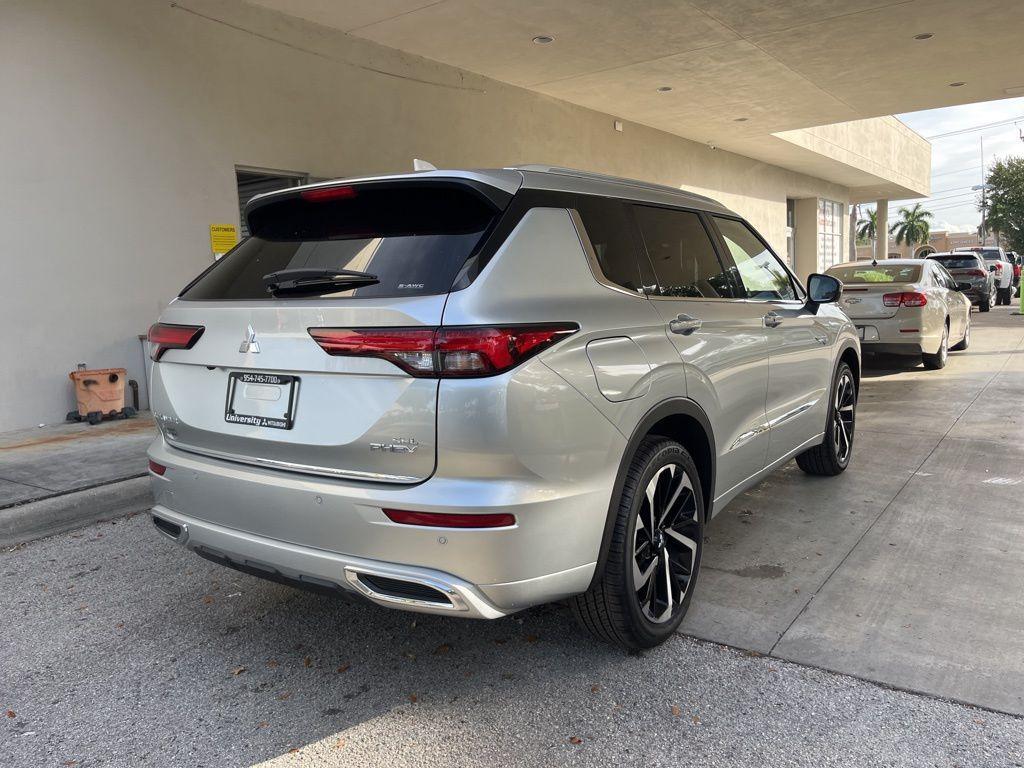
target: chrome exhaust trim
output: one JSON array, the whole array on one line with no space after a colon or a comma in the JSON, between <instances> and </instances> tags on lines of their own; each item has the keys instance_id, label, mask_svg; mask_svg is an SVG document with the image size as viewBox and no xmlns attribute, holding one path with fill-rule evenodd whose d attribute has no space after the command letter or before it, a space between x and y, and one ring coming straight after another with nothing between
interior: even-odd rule
<instances>
[{"instance_id":1,"label":"chrome exhaust trim","mask_svg":"<svg viewBox=\"0 0 1024 768\"><path fill-rule=\"evenodd\" d=\"M433 612L469 612L469 607L462 595L455 586L433 578L422 576L397 575L393 572L371 569L360 566L346 566L344 570L346 579L353 588L366 597L374 601L399 607L423 609ZM375 583L375 578L385 582L398 582L412 585L418 589L412 590L424 594L424 589L432 591L437 594L437 600L429 599L425 596L417 597L399 594L397 589L391 593L381 582Z\"/></svg>"}]
</instances>

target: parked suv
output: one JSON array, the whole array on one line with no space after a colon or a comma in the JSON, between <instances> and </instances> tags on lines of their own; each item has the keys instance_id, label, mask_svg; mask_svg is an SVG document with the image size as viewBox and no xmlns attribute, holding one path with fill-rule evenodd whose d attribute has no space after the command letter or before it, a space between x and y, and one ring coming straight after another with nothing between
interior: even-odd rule
<instances>
[{"instance_id":1,"label":"parked suv","mask_svg":"<svg viewBox=\"0 0 1024 768\"><path fill-rule=\"evenodd\" d=\"M968 284L970 287L962 291L972 304L978 306L981 312L988 312L997 299L995 274L980 255L972 252L956 252L952 253L934 253L926 257L942 264L956 282Z\"/></svg>"},{"instance_id":2,"label":"parked suv","mask_svg":"<svg viewBox=\"0 0 1024 768\"><path fill-rule=\"evenodd\" d=\"M953 252L973 252L979 254L988 263L988 269L994 273L997 289L997 305L1009 305L1013 294L1014 278L1014 270L1012 264L1005 254L1002 248L976 246L968 247L953 248Z\"/></svg>"},{"instance_id":3,"label":"parked suv","mask_svg":"<svg viewBox=\"0 0 1024 768\"><path fill-rule=\"evenodd\" d=\"M313 185L259 196L245 208L251 236L187 286L152 328L152 407L161 432L149 450L157 529L207 559L277 581L366 598L380 605L454 616L495 618L541 603L570 598L577 617L594 635L627 648L652 647L672 634L693 598L707 521L738 494L793 457L808 474L835 475L846 469L852 455L860 364L859 343L851 321L834 304L843 288L833 277L811 276L806 291L748 223L716 202L680 190L544 167L487 171L438 171Z\"/></svg>"}]
</instances>

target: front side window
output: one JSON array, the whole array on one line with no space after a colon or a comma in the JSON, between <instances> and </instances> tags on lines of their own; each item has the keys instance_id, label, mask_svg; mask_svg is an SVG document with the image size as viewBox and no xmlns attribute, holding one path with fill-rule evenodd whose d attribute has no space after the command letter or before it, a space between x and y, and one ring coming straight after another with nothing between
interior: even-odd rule
<instances>
[{"instance_id":1,"label":"front side window","mask_svg":"<svg viewBox=\"0 0 1024 768\"><path fill-rule=\"evenodd\" d=\"M635 206L635 213L638 226L658 283L657 295L685 298L734 298L730 279L718 258L709 235L697 214L687 211L640 206Z\"/></svg>"},{"instance_id":2,"label":"front side window","mask_svg":"<svg viewBox=\"0 0 1024 768\"><path fill-rule=\"evenodd\" d=\"M737 276L746 298L765 301L796 300L798 297L789 274L778 259L745 222L715 216L715 221L735 266Z\"/></svg>"}]
</instances>

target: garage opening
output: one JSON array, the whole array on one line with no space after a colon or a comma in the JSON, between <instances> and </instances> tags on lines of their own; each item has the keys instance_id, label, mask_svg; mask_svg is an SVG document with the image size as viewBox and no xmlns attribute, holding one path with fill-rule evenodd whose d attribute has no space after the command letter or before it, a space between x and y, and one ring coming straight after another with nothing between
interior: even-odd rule
<instances>
[{"instance_id":1,"label":"garage opening","mask_svg":"<svg viewBox=\"0 0 1024 768\"><path fill-rule=\"evenodd\" d=\"M265 169L240 166L236 166L236 176L239 202L240 222L239 234L241 240L249 236L247 225L244 215L244 208L251 198L264 193L298 186L309 182L310 178L308 173Z\"/></svg>"}]
</instances>

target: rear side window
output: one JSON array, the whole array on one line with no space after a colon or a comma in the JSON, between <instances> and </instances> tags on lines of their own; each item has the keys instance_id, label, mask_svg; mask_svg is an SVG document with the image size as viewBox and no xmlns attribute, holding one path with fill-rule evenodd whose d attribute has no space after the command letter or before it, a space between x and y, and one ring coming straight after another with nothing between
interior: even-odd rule
<instances>
[{"instance_id":1,"label":"rear side window","mask_svg":"<svg viewBox=\"0 0 1024 768\"><path fill-rule=\"evenodd\" d=\"M284 270L347 270L372 275L377 282L347 289L342 283L277 298L375 298L431 295L449 292L459 271L481 243L500 211L479 193L455 184L316 188L274 199L252 209L248 218L253 236L244 241L183 291L183 300L251 300L272 298L263 277Z\"/></svg>"},{"instance_id":2,"label":"rear side window","mask_svg":"<svg viewBox=\"0 0 1024 768\"><path fill-rule=\"evenodd\" d=\"M729 277L718 258L711 240L699 216L694 212L641 206L636 206L634 210L638 227L659 285L657 295L687 298L732 298L733 294Z\"/></svg>"},{"instance_id":3,"label":"rear side window","mask_svg":"<svg viewBox=\"0 0 1024 768\"><path fill-rule=\"evenodd\" d=\"M746 298L757 300L794 300L798 298L790 275L771 251L745 222L715 216L714 218L723 240L735 265Z\"/></svg>"},{"instance_id":4,"label":"rear side window","mask_svg":"<svg viewBox=\"0 0 1024 768\"><path fill-rule=\"evenodd\" d=\"M608 281L632 291L639 291L642 286L632 234L632 225L625 205L619 201L606 198L581 196L574 200L573 205L582 221L603 274Z\"/></svg>"}]
</instances>

